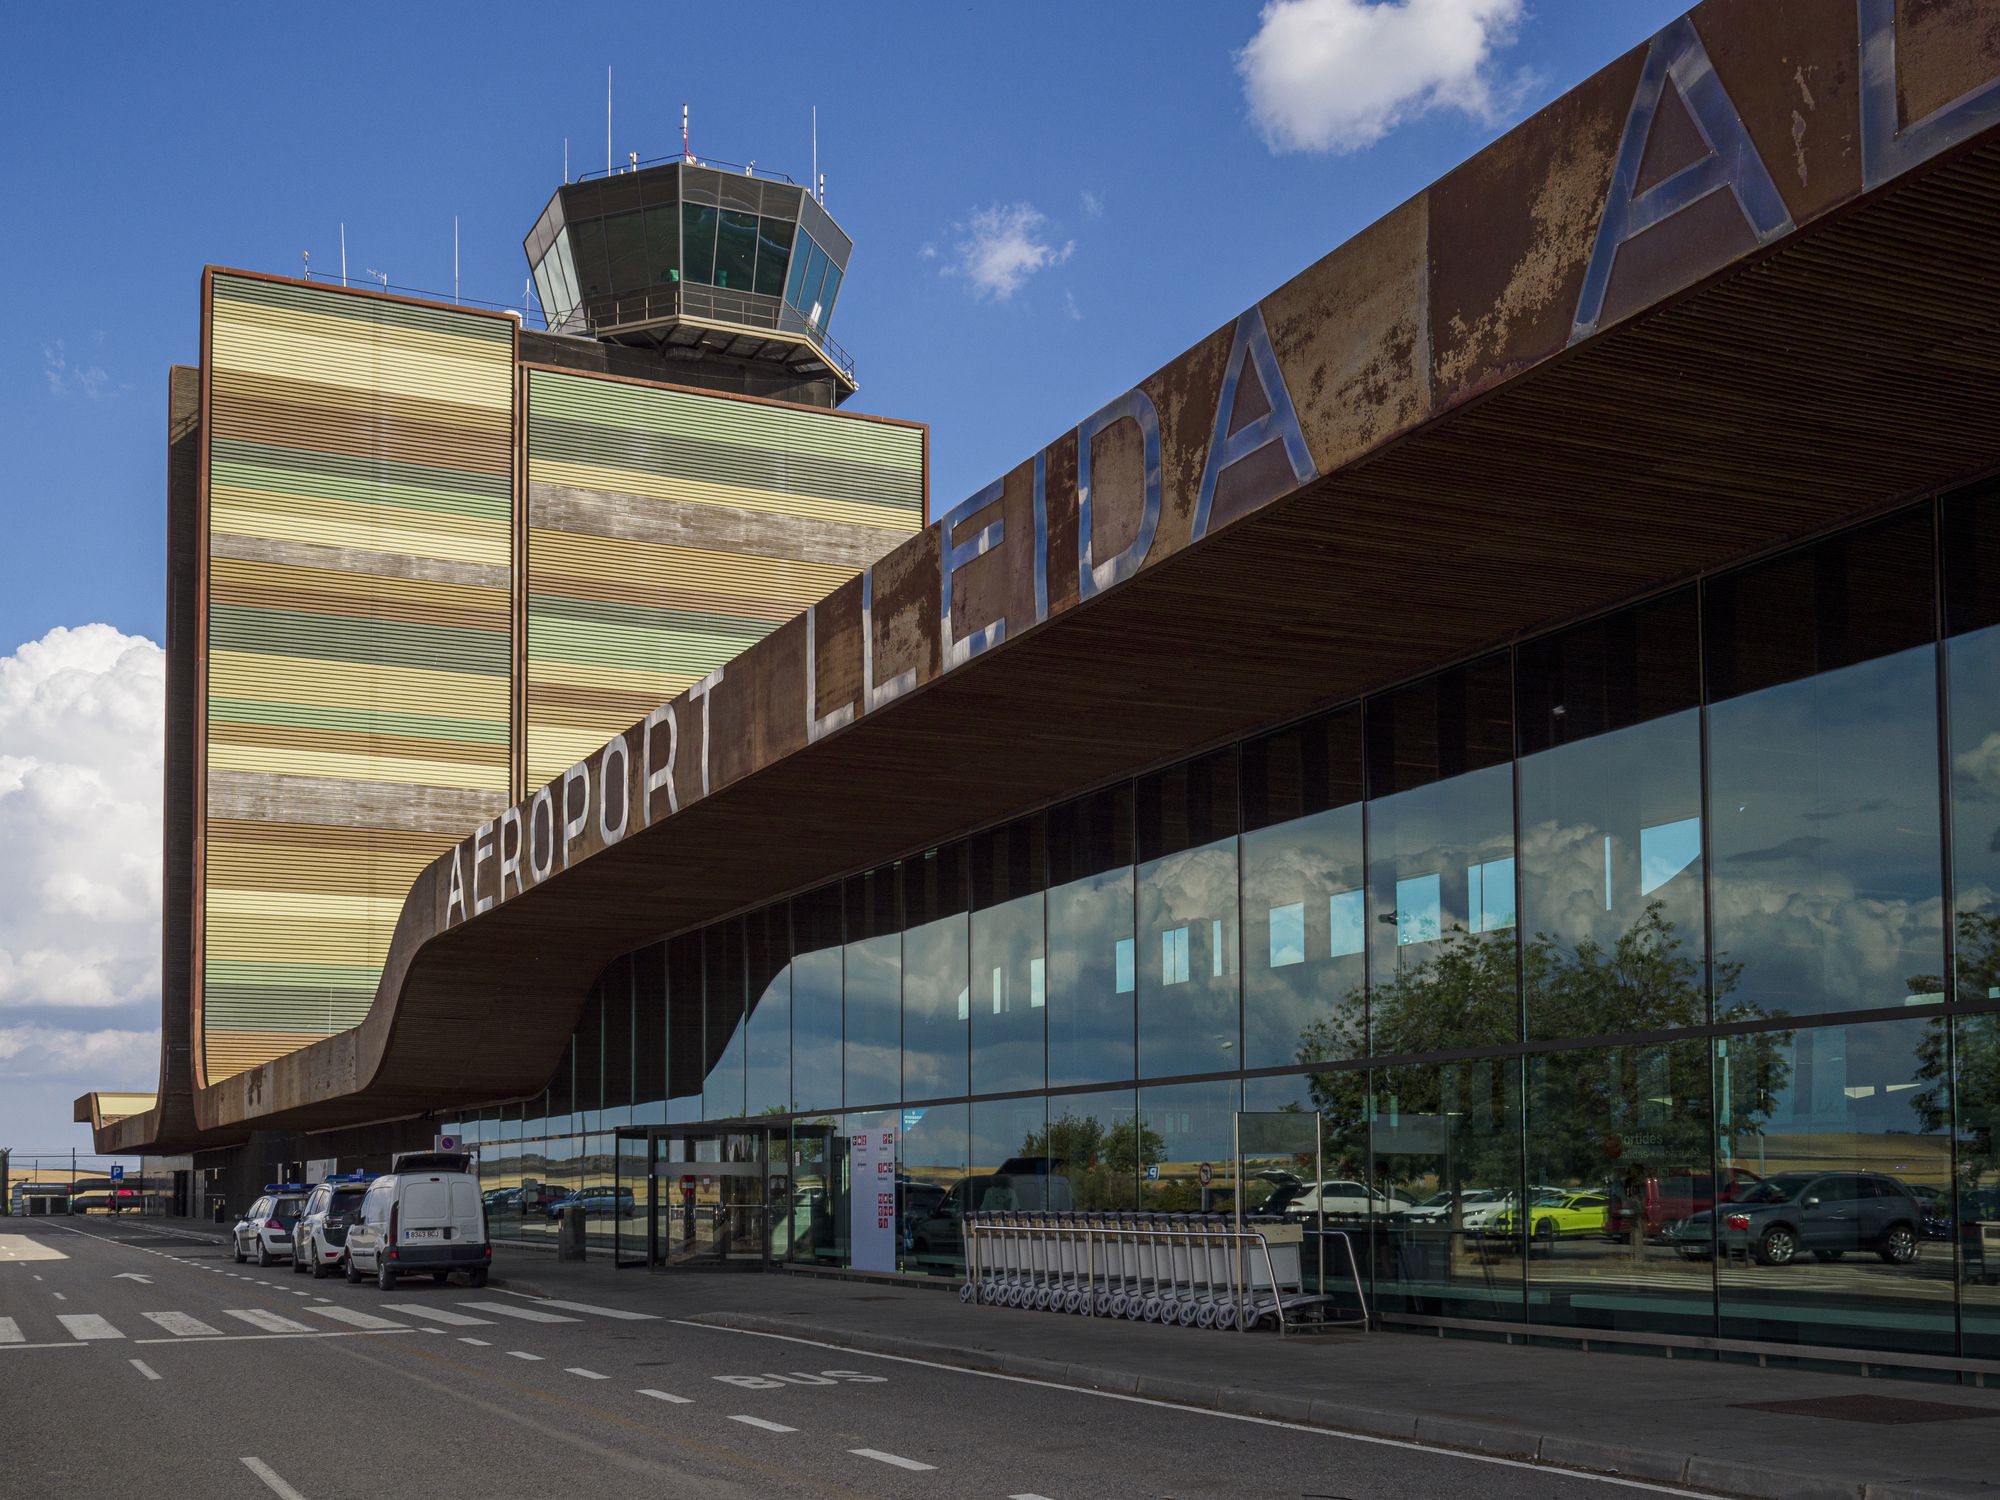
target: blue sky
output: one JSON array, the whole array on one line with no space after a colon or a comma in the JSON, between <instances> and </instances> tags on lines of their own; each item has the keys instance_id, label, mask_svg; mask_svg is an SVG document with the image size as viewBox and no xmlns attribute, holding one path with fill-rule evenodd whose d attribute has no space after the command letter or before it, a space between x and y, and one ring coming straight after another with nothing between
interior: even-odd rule
<instances>
[{"instance_id":1,"label":"blue sky","mask_svg":"<svg viewBox=\"0 0 2000 1500\"><path fill-rule=\"evenodd\" d=\"M151 1088L157 1059L158 766L167 368L198 359L198 286L204 263L288 274L337 271L343 220L351 275L449 294L455 214L467 297L519 301L527 272L519 242L564 171L603 166L605 65L615 67L614 151L670 154L688 103L696 154L807 176L813 104L830 209L858 242L831 331L858 359L857 408L930 423L933 512L963 498L1679 13L1681 0L1218 0L1203 3L657 6L180 7L115 3L31 6L9 20L10 77L0 99L1 272L12 328L0 345L0 439L7 455L0 574L0 944L0 1145L85 1146L67 1100L88 1086Z\"/></svg>"}]
</instances>

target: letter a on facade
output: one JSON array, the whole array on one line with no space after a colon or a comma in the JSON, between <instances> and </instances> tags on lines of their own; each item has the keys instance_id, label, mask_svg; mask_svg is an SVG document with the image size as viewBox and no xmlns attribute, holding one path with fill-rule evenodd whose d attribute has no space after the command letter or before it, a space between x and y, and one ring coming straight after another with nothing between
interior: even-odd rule
<instances>
[{"instance_id":1,"label":"letter a on facade","mask_svg":"<svg viewBox=\"0 0 2000 1500\"><path fill-rule=\"evenodd\" d=\"M1793 219L1688 17L1671 23L1653 38L1628 118L1570 337L1571 344L1597 331L1620 250L1630 240L1724 189L1730 191L1760 246L1793 229ZM1640 192L1636 189L1667 84L1671 83L1708 152Z\"/></svg>"},{"instance_id":2,"label":"letter a on facade","mask_svg":"<svg viewBox=\"0 0 2000 1500\"><path fill-rule=\"evenodd\" d=\"M1318 470L1303 435L1260 309L1253 306L1238 318L1217 404L1215 420L1191 528L1191 539L1198 540L1209 530L1219 482L1225 472L1272 444L1280 444L1295 485L1302 485L1317 477ZM1274 497L1276 492L1255 496L1236 508L1245 510ZM1246 367L1256 385L1245 385Z\"/></svg>"}]
</instances>

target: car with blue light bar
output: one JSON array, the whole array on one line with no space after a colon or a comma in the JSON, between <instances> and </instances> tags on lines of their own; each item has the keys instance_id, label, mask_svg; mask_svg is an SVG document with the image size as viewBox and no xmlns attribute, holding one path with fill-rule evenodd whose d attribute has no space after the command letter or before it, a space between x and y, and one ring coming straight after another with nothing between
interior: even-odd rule
<instances>
[{"instance_id":1,"label":"car with blue light bar","mask_svg":"<svg viewBox=\"0 0 2000 1500\"><path fill-rule=\"evenodd\" d=\"M232 1230L232 1259L239 1264L252 1259L259 1267L268 1267L293 1256L295 1230L309 1189L303 1184L276 1183L267 1185L264 1192L235 1223Z\"/></svg>"},{"instance_id":2,"label":"car with blue light bar","mask_svg":"<svg viewBox=\"0 0 2000 1500\"><path fill-rule=\"evenodd\" d=\"M351 1215L359 1208L374 1174L357 1172L327 1177L308 1194L294 1236L293 1272L321 1278L341 1267Z\"/></svg>"}]
</instances>

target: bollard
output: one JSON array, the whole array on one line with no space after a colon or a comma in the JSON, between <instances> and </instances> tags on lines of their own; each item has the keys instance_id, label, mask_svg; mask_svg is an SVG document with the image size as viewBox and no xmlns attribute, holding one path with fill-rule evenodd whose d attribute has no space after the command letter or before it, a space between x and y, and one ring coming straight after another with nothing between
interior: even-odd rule
<instances>
[{"instance_id":1,"label":"bollard","mask_svg":"<svg viewBox=\"0 0 2000 1500\"><path fill-rule=\"evenodd\" d=\"M585 1208L575 1205L562 1207L558 1214L558 1261L585 1261Z\"/></svg>"}]
</instances>

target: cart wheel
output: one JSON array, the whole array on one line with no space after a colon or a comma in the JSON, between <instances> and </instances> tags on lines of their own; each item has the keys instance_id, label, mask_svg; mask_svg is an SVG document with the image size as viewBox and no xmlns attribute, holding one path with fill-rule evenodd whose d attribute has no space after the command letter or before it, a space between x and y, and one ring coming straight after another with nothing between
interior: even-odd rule
<instances>
[{"instance_id":1,"label":"cart wheel","mask_svg":"<svg viewBox=\"0 0 2000 1500\"><path fill-rule=\"evenodd\" d=\"M1214 1326L1225 1331L1232 1329L1236 1326L1237 1318L1237 1309L1233 1303L1224 1303L1216 1311L1215 1322Z\"/></svg>"},{"instance_id":2,"label":"cart wheel","mask_svg":"<svg viewBox=\"0 0 2000 1500\"><path fill-rule=\"evenodd\" d=\"M1094 1311L1096 1316L1105 1317L1112 1315L1112 1294L1107 1291L1100 1291L1095 1294L1094 1303Z\"/></svg>"},{"instance_id":3,"label":"cart wheel","mask_svg":"<svg viewBox=\"0 0 2000 1500\"><path fill-rule=\"evenodd\" d=\"M1208 1303L1200 1306L1196 1311L1194 1320L1197 1326L1204 1329L1213 1328L1216 1322L1218 1309L1214 1303Z\"/></svg>"},{"instance_id":4,"label":"cart wheel","mask_svg":"<svg viewBox=\"0 0 2000 1500\"><path fill-rule=\"evenodd\" d=\"M970 1282L965 1282L959 1289L959 1299L962 1304L975 1304L978 1298L977 1288Z\"/></svg>"},{"instance_id":5,"label":"cart wheel","mask_svg":"<svg viewBox=\"0 0 2000 1500\"><path fill-rule=\"evenodd\" d=\"M1071 1289L1065 1296L1065 1311L1073 1315L1080 1315L1087 1303L1087 1294L1077 1289Z\"/></svg>"},{"instance_id":6,"label":"cart wheel","mask_svg":"<svg viewBox=\"0 0 2000 1500\"><path fill-rule=\"evenodd\" d=\"M1146 1298L1142 1306L1141 1312L1142 1320L1151 1323L1160 1322L1163 1309L1163 1302L1158 1296Z\"/></svg>"},{"instance_id":7,"label":"cart wheel","mask_svg":"<svg viewBox=\"0 0 2000 1500\"><path fill-rule=\"evenodd\" d=\"M1112 1294L1109 1302L1108 1315L1115 1318L1121 1318L1125 1316L1128 1299L1123 1292Z\"/></svg>"},{"instance_id":8,"label":"cart wheel","mask_svg":"<svg viewBox=\"0 0 2000 1500\"><path fill-rule=\"evenodd\" d=\"M1145 1298L1137 1294L1127 1299L1125 1316L1128 1320L1137 1321L1142 1319L1144 1312Z\"/></svg>"},{"instance_id":9,"label":"cart wheel","mask_svg":"<svg viewBox=\"0 0 2000 1500\"><path fill-rule=\"evenodd\" d=\"M1192 1302L1181 1304L1177 1311L1177 1320L1180 1326L1189 1327L1196 1324L1201 1309L1199 1305Z\"/></svg>"}]
</instances>

